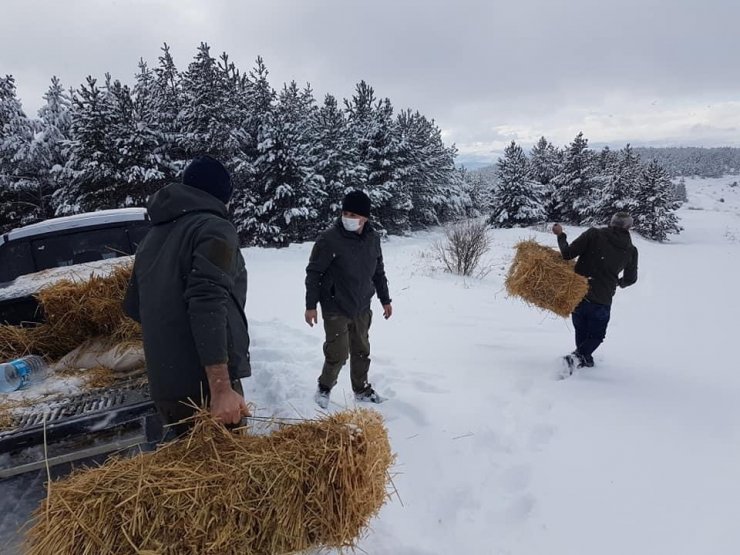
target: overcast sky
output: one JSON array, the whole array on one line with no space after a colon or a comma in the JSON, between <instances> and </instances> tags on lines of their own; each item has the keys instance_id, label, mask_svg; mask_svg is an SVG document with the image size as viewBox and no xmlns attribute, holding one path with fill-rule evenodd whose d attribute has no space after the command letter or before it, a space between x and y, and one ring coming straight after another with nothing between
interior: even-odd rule
<instances>
[{"instance_id":1,"label":"overcast sky","mask_svg":"<svg viewBox=\"0 0 740 555\"><path fill-rule=\"evenodd\" d=\"M716 145L740 146L740 2L736 0L488 0L367 0L1 0L0 5L0 73L14 75L25 110L34 115L52 75L58 75L66 87L79 85L88 74L101 78L106 71L125 82L131 82L140 57L155 65L162 42L170 45L178 67L184 71L201 41L209 42L215 55L225 50L240 68L249 69L257 55L263 55L276 89L286 81L310 82L320 98L326 91L345 98L361 78L369 82L379 96L391 98L395 108L412 107L437 120L447 141L457 143L462 162L493 161L512 138L528 146L543 134L558 144L566 144L581 129L592 144Z\"/></svg>"}]
</instances>

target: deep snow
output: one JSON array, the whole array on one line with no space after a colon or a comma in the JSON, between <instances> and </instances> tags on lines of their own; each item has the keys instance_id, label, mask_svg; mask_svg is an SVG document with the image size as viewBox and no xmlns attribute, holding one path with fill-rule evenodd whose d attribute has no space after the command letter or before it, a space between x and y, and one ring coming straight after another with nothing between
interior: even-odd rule
<instances>
[{"instance_id":1,"label":"deep snow","mask_svg":"<svg viewBox=\"0 0 740 555\"><path fill-rule=\"evenodd\" d=\"M595 355L597 366L558 382L559 357L573 349L571 322L543 313L505 295L503 281L517 240L531 237L555 247L554 235L533 230L491 230L492 248L486 261L491 273L481 279L465 279L444 273L429 253L439 231L386 241L384 249L395 313L385 322L374 300L372 383L389 400L378 408L386 420L398 460L394 480L400 496L387 504L359 546L370 555L488 554L501 555L653 555L723 555L740 553L740 526L736 525L740 497L740 377L734 357L740 299L735 286L740 265L740 188L727 186L735 179L687 180L690 202L680 210L685 232L665 245L634 238L640 252L639 282L616 295L607 341ZM318 412L311 398L322 361L322 330L304 324L304 272L311 244L279 250L245 249L250 278L247 308L252 337L253 377L244 381L247 399L257 405L257 415L312 416ZM346 367L332 396L331 411L353 404ZM566 228L571 238L580 230Z\"/></svg>"},{"instance_id":2,"label":"deep snow","mask_svg":"<svg viewBox=\"0 0 740 555\"><path fill-rule=\"evenodd\" d=\"M530 230L494 230L488 263L493 270L484 279L464 279L441 272L429 254L439 232L389 239L384 249L395 313L390 321L381 320L379 303L374 302L372 383L389 400L378 408L386 418L398 460L395 483L401 497L388 503L360 546L369 554L409 555L463 553L507 555L680 554L723 555L740 552L740 528L736 522L740 500L740 381L734 347L740 302L736 287L740 260L740 188L726 186L735 179L688 180L690 202L680 210L685 232L666 245L635 238L640 254L639 283L616 294L607 340L596 354L597 367L558 382L559 357L573 349L571 322L543 313L506 296L502 283L517 240L530 237L555 247L555 236ZM311 244L280 250L245 249L251 281L247 309L252 331L254 376L245 382L247 398L258 405L260 414L312 416L317 410L311 399L322 360L322 331L303 323L304 270ZM353 405L346 367L332 396L339 405ZM580 230L566 228L572 238Z\"/></svg>"}]
</instances>

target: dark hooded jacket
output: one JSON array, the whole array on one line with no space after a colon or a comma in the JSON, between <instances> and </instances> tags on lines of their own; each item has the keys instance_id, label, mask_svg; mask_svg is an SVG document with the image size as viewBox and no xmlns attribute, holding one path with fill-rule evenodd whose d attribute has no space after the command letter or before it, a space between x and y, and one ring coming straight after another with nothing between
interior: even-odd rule
<instances>
[{"instance_id":1,"label":"dark hooded jacket","mask_svg":"<svg viewBox=\"0 0 740 555\"><path fill-rule=\"evenodd\" d=\"M225 204L207 192L183 184L171 184L150 197L148 211L153 227L139 246L136 254L133 275L123 304L127 314L142 324L144 346L151 393L154 401L171 401L189 398L199 401L208 391L205 366L226 363L232 380L250 375L248 326L244 311L247 287L247 274L244 260L239 250L237 232L229 220Z\"/></svg>"},{"instance_id":2,"label":"dark hooded jacket","mask_svg":"<svg viewBox=\"0 0 740 555\"><path fill-rule=\"evenodd\" d=\"M589 279L589 290L586 299L592 302L610 306L617 286L626 287L634 284L637 280L638 250L633 246L628 230L613 227L606 228L591 228L582 234L569 245L565 233L558 235L558 244L563 257L568 260L578 257L575 271Z\"/></svg>"},{"instance_id":3,"label":"dark hooded jacket","mask_svg":"<svg viewBox=\"0 0 740 555\"><path fill-rule=\"evenodd\" d=\"M315 309L319 301L324 313L340 313L350 318L354 318L370 309L371 300L376 291L382 305L391 304L379 236L370 223L366 223L361 234L347 231L339 218L332 227L322 233L313 248L306 271L306 309Z\"/></svg>"}]
</instances>

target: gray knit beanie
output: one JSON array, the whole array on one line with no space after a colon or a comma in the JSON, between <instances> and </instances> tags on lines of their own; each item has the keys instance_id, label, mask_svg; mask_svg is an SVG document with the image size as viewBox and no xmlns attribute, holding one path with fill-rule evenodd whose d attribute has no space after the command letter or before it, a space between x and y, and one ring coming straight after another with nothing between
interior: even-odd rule
<instances>
[{"instance_id":1,"label":"gray knit beanie","mask_svg":"<svg viewBox=\"0 0 740 555\"><path fill-rule=\"evenodd\" d=\"M613 227L628 230L632 227L633 223L633 219L631 215L627 212L620 211L613 215L610 222L610 226Z\"/></svg>"}]
</instances>

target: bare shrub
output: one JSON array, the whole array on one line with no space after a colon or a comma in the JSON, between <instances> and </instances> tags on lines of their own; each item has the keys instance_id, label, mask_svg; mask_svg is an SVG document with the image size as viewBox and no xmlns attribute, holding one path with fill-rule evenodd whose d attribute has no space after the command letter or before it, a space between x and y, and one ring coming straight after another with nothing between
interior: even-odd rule
<instances>
[{"instance_id":1,"label":"bare shrub","mask_svg":"<svg viewBox=\"0 0 740 555\"><path fill-rule=\"evenodd\" d=\"M463 276L472 276L479 264L482 257L490 248L487 232L487 226L483 221L475 220L468 220L445 227L445 239L435 243L434 247L437 257L451 273Z\"/></svg>"}]
</instances>

